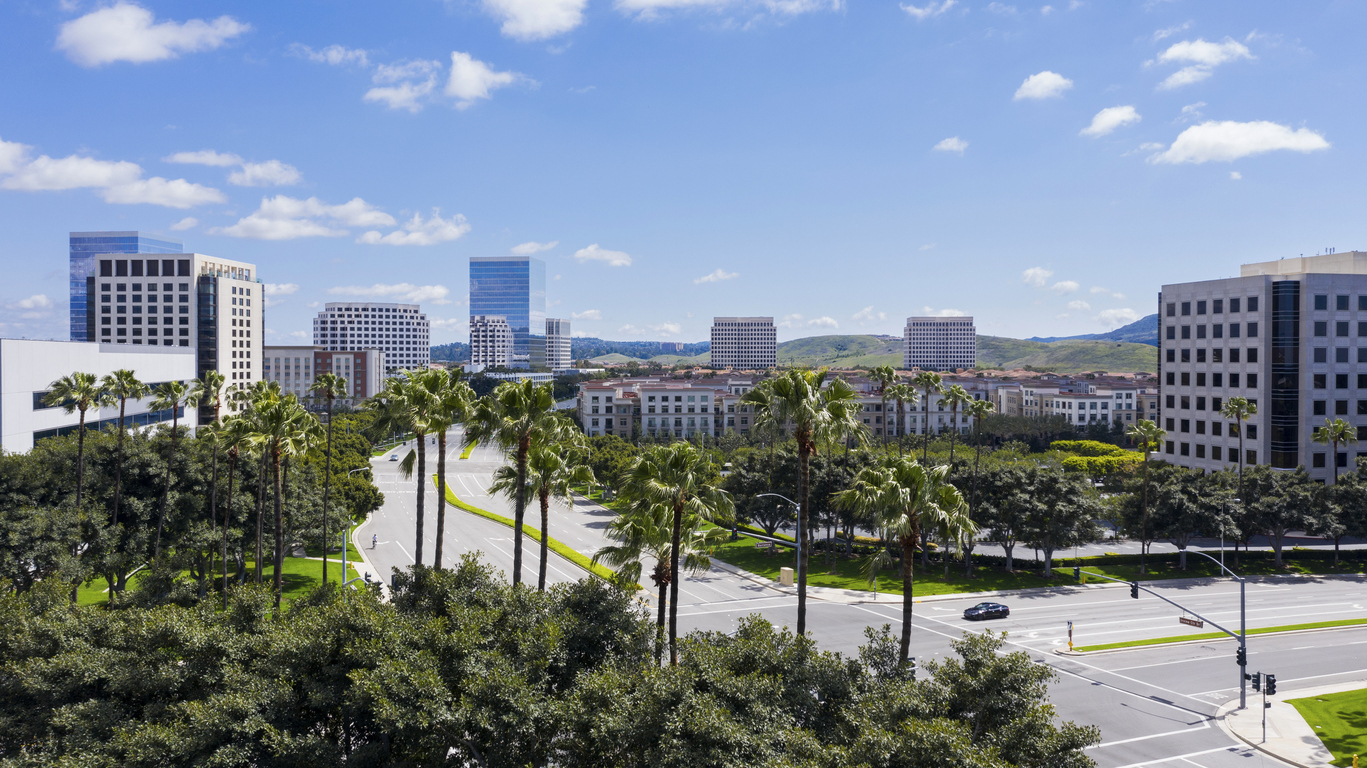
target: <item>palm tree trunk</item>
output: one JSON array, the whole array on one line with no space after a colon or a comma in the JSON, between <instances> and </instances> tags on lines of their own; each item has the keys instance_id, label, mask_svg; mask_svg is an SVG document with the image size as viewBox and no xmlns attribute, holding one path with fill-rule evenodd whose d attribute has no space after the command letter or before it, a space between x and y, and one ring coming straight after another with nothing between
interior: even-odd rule
<instances>
[{"instance_id":1,"label":"palm tree trunk","mask_svg":"<svg viewBox=\"0 0 1367 768\"><path fill-rule=\"evenodd\" d=\"M807 578L810 544L808 536L810 455L812 450L809 435L798 435L799 459L799 515L797 535L801 550L798 560L798 572L797 576L798 598L797 635L804 636L806 626Z\"/></svg>"},{"instance_id":2,"label":"palm tree trunk","mask_svg":"<svg viewBox=\"0 0 1367 768\"><path fill-rule=\"evenodd\" d=\"M443 552L444 524L446 500L446 485L445 478L447 433L444 429L438 436L438 446L439 450L438 463L438 490L436 532L434 548L434 568L438 569L442 568Z\"/></svg>"},{"instance_id":3,"label":"palm tree trunk","mask_svg":"<svg viewBox=\"0 0 1367 768\"><path fill-rule=\"evenodd\" d=\"M922 437L923 437L923 463L928 462L928 449L930 437L929 428L929 410L931 389L928 386L925 391L925 398Z\"/></svg>"},{"instance_id":4,"label":"palm tree trunk","mask_svg":"<svg viewBox=\"0 0 1367 768\"><path fill-rule=\"evenodd\" d=\"M159 560L160 545L164 524L165 513L171 485L171 472L172 462L175 454L178 420L178 408L173 404L173 422L166 468L165 483L163 492L159 507L156 537L154 547L154 560Z\"/></svg>"},{"instance_id":5,"label":"palm tree trunk","mask_svg":"<svg viewBox=\"0 0 1367 768\"><path fill-rule=\"evenodd\" d=\"M228 587L228 532L231 516L236 463L238 456L238 452L235 446L229 453L229 461L230 465L229 474L228 496L223 521L221 551L223 563L223 609L227 611Z\"/></svg>"},{"instance_id":6,"label":"palm tree trunk","mask_svg":"<svg viewBox=\"0 0 1367 768\"><path fill-rule=\"evenodd\" d=\"M975 456L973 480L971 492L969 512L970 520L973 520L976 509L976 498L979 479L979 471L981 448L981 417L975 419L975 430L976 434L975 445ZM971 576L972 571L971 548L964 548L965 576Z\"/></svg>"},{"instance_id":7,"label":"palm tree trunk","mask_svg":"<svg viewBox=\"0 0 1367 768\"><path fill-rule=\"evenodd\" d=\"M1143 481L1144 485L1143 500L1142 520L1140 536L1141 538L1141 561L1140 574L1146 574L1146 552L1147 548L1143 544L1144 538L1147 534L1148 504L1148 483L1147 472L1149 453L1146 445L1144 460L1144 476Z\"/></svg>"},{"instance_id":8,"label":"palm tree trunk","mask_svg":"<svg viewBox=\"0 0 1367 768\"><path fill-rule=\"evenodd\" d=\"M416 432L417 446L417 473L418 481L416 501L416 524L415 565L423 565L423 552L425 504L425 457L426 432Z\"/></svg>"},{"instance_id":9,"label":"palm tree trunk","mask_svg":"<svg viewBox=\"0 0 1367 768\"><path fill-rule=\"evenodd\" d=\"M267 453L263 449L258 469L256 518L255 555L254 569L255 573L255 583L260 586L262 578L262 550L263 522L267 473Z\"/></svg>"},{"instance_id":10,"label":"palm tree trunk","mask_svg":"<svg viewBox=\"0 0 1367 768\"><path fill-rule=\"evenodd\" d=\"M951 409L951 438L950 467L952 468L954 462L955 442L958 430L957 427L957 418L958 404L957 400Z\"/></svg>"},{"instance_id":11,"label":"palm tree trunk","mask_svg":"<svg viewBox=\"0 0 1367 768\"><path fill-rule=\"evenodd\" d=\"M84 449L86 409L82 408L80 411L80 417L78 429L78 448L77 471L76 504L78 508L81 506L83 497Z\"/></svg>"},{"instance_id":12,"label":"palm tree trunk","mask_svg":"<svg viewBox=\"0 0 1367 768\"><path fill-rule=\"evenodd\" d=\"M669 575L670 579L669 634L670 662L671 666L677 666L678 661L677 646L677 616L679 561L679 555L683 514L683 504L681 500L674 503Z\"/></svg>"},{"instance_id":13,"label":"palm tree trunk","mask_svg":"<svg viewBox=\"0 0 1367 768\"><path fill-rule=\"evenodd\" d=\"M331 448L333 428L332 419L332 408L333 400L329 391L328 402L328 423L325 465L325 484L324 489L321 532L323 565L322 571L323 583L328 584L328 556L329 542L327 526L328 521L331 469ZM343 582L346 577L343 573ZM346 546L345 540L342 546Z\"/></svg>"},{"instance_id":14,"label":"palm tree trunk","mask_svg":"<svg viewBox=\"0 0 1367 768\"><path fill-rule=\"evenodd\" d=\"M212 457L212 466L210 488L210 502L207 515L210 526L211 534L216 526L217 496L218 468L219 449L216 437ZM213 548L209 546L209 560L206 574L212 571L214 563L214 555Z\"/></svg>"},{"instance_id":15,"label":"palm tree trunk","mask_svg":"<svg viewBox=\"0 0 1367 768\"><path fill-rule=\"evenodd\" d=\"M121 397L116 450L116 484L114 496L112 520L111 525L117 527L121 498L121 481L124 456L123 452L126 399Z\"/></svg>"},{"instance_id":16,"label":"palm tree trunk","mask_svg":"<svg viewBox=\"0 0 1367 768\"><path fill-rule=\"evenodd\" d=\"M517 452L517 481L518 485L515 504L515 527L514 546L513 581L514 585L520 584L522 573L523 535L523 526L526 504L526 487L527 455L530 444L530 437L524 434L519 441Z\"/></svg>"},{"instance_id":17,"label":"palm tree trunk","mask_svg":"<svg viewBox=\"0 0 1367 768\"><path fill-rule=\"evenodd\" d=\"M902 625L899 653L899 660L902 664L906 664L909 658L909 646L913 615L914 558L917 533L913 531L901 537L902 553L903 608Z\"/></svg>"},{"instance_id":18,"label":"palm tree trunk","mask_svg":"<svg viewBox=\"0 0 1367 768\"><path fill-rule=\"evenodd\" d=\"M280 449L277 444L272 450L272 475L274 490L275 530L274 576L273 583L275 613L279 615L282 593L283 543L283 516Z\"/></svg>"},{"instance_id":19,"label":"palm tree trunk","mask_svg":"<svg viewBox=\"0 0 1367 768\"><path fill-rule=\"evenodd\" d=\"M539 492L540 510L541 516L540 557L538 583L538 591L544 591L546 580L548 552L549 499L549 489L543 485Z\"/></svg>"},{"instance_id":20,"label":"palm tree trunk","mask_svg":"<svg viewBox=\"0 0 1367 768\"><path fill-rule=\"evenodd\" d=\"M669 583L668 574L664 573L664 578L660 579L656 645L655 650L655 660L657 667L661 662L665 643L666 621L666 613L669 602L668 595ZM657 563L657 571L661 564Z\"/></svg>"}]
</instances>

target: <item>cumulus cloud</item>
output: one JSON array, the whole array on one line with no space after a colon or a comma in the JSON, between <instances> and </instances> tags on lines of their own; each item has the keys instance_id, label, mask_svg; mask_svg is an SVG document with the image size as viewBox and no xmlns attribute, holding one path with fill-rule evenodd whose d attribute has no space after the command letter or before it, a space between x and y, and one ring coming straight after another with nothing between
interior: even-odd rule
<instances>
[{"instance_id":1,"label":"cumulus cloud","mask_svg":"<svg viewBox=\"0 0 1367 768\"><path fill-rule=\"evenodd\" d=\"M797 313L784 316L780 321L775 323L775 327L792 329L804 327L824 327L839 328L838 322L831 317L825 316L807 319L802 315Z\"/></svg>"},{"instance_id":2,"label":"cumulus cloud","mask_svg":"<svg viewBox=\"0 0 1367 768\"><path fill-rule=\"evenodd\" d=\"M276 160L269 160L262 163L244 163L241 169L230 174L228 179L229 183L239 186L284 186L297 184L301 179L300 173L295 167Z\"/></svg>"},{"instance_id":3,"label":"cumulus cloud","mask_svg":"<svg viewBox=\"0 0 1367 768\"><path fill-rule=\"evenodd\" d=\"M1082 300L1075 300L1068 303L1068 309L1075 311L1086 311L1091 309L1091 305L1087 302Z\"/></svg>"},{"instance_id":4,"label":"cumulus cloud","mask_svg":"<svg viewBox=\"0 0 1367 768\"><path fill-rule=\"evenodd\" d=\"M1119 300L1123 300L1126 298L1124 294L1112 291L1108 288L1100 286L1092 286L1089 290L1090 293L1094 295L1103 294L1108 294L1113 298Z\"/></svg>"},{"instance_id":5,"label":"cumulus cloud","mask_svg":"<svg viewBox=\"0 0 1367 768\"><path fill-rule=\"evenodd\" d=\"M1109 326L1118 326L1132 323L1140 319L1140 314L1133 309L1125 308L1103 310L1097 317L1098 321Z\"/></svg>"},{"instance_id":6,"label":"cumulus cloud","mask_svg":"<svg viewBox=\"0 0 1367 768\"><path fill-rule=\"evenodd\" d=\"M266 283L263 285L264 295L269 296L282 296L295 294L299 289L299 285L291 283L283 283L279 284L273 283Z\"/></svg>"},{"instance_id":7,"label":"cumulus cloud","mask_svg":"<svg viewBox=\"0 0 1367 768\"><path fill-rule=\"evenodd\" d=\"M1102 109L1094 116L1090 125L1081 131L1080 135L1095 137L1107 135L1120 127L1138 122L1142 119L1133 106L1127 105Z\"/></svg>"},{"instance_id":8,"label":"cumulus cloud","mask_svg":"<svg viewBox=\"0 0 1367 768\"><path fill-rule=\"evenodd\" d=\"M851 319L863 325L867 325L876 322L886 320L886 313L879 311L875 311L873 306L868 306L852 315Z\"/></svg>"},{"instance_id":9,"label":"cumulus cloud","mask_svg":"<svg viewBox=\"0 0 1367 768\"><path fill-rule=\"evenodd\" d=\"M403 109L415 113L421 111L427 98L435 88L436 78L433 76L423 82L406 82L391 86L379 86L370 88L363 96L364 101L382 103L390 109L398 110Z\"/></svg>"},{"instance_id":10,"label":"cumulus cloud","mask_svg":"<svg viewBox=\"0 0 1367 768\"><path fill-rule=\"evenodd\" d=\"M991 2L987 7L987 11L1000 15L1010 16L1017 14L1017 7L996 2Z\"/></svg>"},{"instance_id":11,"label":"cumulus cloud","mask_svg":"<svg viewBox=\"0 0 1367 768\"><path fill-rule=\"evenodd\" d=\"M654 19L669 11L702 10L722 11L734 9L749 14L752 23L767 16L788 17L822 11L840 11L843 7L843 0L616 0L615 6L620 12L642 19ZM746 28L752 25L747 23Z\"/></svg>"},{"instance_id":12,"label":"cumulus cloud","mask_svg":"<svg viewBox=\"0 0 1367 768\"><path fill-rule=\"evenodd\" d=\"M944 0L938 3L933 1L922 7L918 7L910 4L904 5L900 5L901 9L917 20L922 21L926 19L935 17L943 14L956 5L956 0Z\"/></svg>"},{"instance_id":13,"label":"cumulus cloud","mask_svg":"<svg viewBox=\"0 0 1367 768\"><path fill-rule=\"evenodd\" d=\"M53 308L53 302L45 294L35 294L27 298L17 301L10 305L12 309L37 310L45 310Z\"/></svg>"},{"instance_id":14,"label":"cumulus cloud","mask_svg":"<svg viewBox=\"0 0 1367 768\"><path fill-rule=\"evenodd\" d=\"M1230 180L1241 180L1242 176L1240 172L1234 171L1230 171Z\"/></svg>"},{"instance_id":15,"label":"cumulus cloud","mask_svg":"<svg viewBox=\"0 0 1367 768\"><path fill-rule=\"evenodd\" d=\"M592 309L582 312L571 312L571 318L575 320L594 320L592 321L602 320L602 314L600 310L596 309Z\"/></svg>"},{"instance_id":16,"label":"cumulus cloud","mask_svg":"<svg viewBox=\"0 0 1367 768\"><path fill-rule=\"evenodd\" d=\"M203 150L178 152L162 159L166 162L182 164L193 164L217 167L229 167L243 164L243 160L240 156L229 153L221 153L208 149Z\"/></svg>"},{"instance_id":17,"label":"cumulus cloud","mask_svg":"<svg viewBox=\"0 0 1367 768\"><path fill-rule=\"evenodd\" d=\"M446 298L450 290L441 285L417 286L409 283L391 284L377 284L369 286L341 286L328 289L330 295L372 299L398 299L406 303L428 303L440 305L451 303Z\"/></svg>"},{"instance_id":18,"label":"cumulus cloud","mask_svg":"<svg viewBox=\"0 0 1367 768\"><path fill-rule=\"evenodd\" d=\"M1022 274L1022 279L1028 284L1034 287L1044 287L1049 279L1055 272L1039 267L1034 267L1026 270Z\"/></svg>"},{"instance_id":19,"label":"cumulus cloud","mask_svg":"<svg viewBox=\"0 0 1367 768\"><path fill-rule=\"evenodd\" d=\"M443 219L439 214L439 210L434 209L430 218L425 220L416 212L410 220L401 225L401 229L383 235L375 230L365 232L356 242L367 244L409 245L429 245L456 240L468 232L471 228L464 216L459 214Z\"/></svg>"},{"instance_id":20,"label":"cumulus cloud","mask_svg":"<svg viewBox=\"0 0 1367 768\"><path fill-rule=\"evenodd\" d=\"M1171 36L1177 34L1190 28L1192 22L1188 21L1183 24L1155 31L1152 38L1155 43Z\"/></svg>"},{"instance_id":21,"label":"cumulus cloud","mask_svg":"<svg viewBox=\"0 0 1367 768\"><path fill-rule=\"evenodd\" d=\"M107 203L122 204L151 204L183 209L214 202L222 202L226 199L218 190L189 182L183 179L170 180L160 177L153 177L148 179L134 181L109 187L100 191L100 195Z\"/></svg>"},{"instance_id":22,"label":"cumulus cloud","mask_svg":"<svg viewBox=\"0 0 1367 768\"><path fill-rule=\"evenodd\" d=\"M1050 286L1050 290L1057 293L1073 293L1080 289L1080 285L1074 281L1059 281Z\"/></svg>"},{"instance_id":23,"label":"cumulus cloud","mask_svg":"<svg viewBox=\"0 0 1367 768\"><path fill-rule=\"evenodd\" d=\"M225 202L225 197L216 189L192 183L182 179L170 180L160 177L143 179L141 166L127 161L109 161L75 155L56 159L43 155L30 160L28 145L0 140L0 188L28 191L55 191L84 188L94 189L106 202L118 204L152 204L182 209L212 202Z\"/></svg>"},{"instance_id":24,"label":"cumulus cloud","mask_svg":"<svg viewBox=\"0 0 1367 768\"><path fill-rule=\"evenodd\" d=\"M650 330L654 331L660 335L665 337L677 335L681 333L682 329L680 324L668 322L649 326Z\"/></svg>"},{"instance_id":25,"label":"cumulus cloud","mask_svg":"<svg viewBox=\"0 0 1367 768\"><path fill-rule=\"evenodd\" d=\"M451 69L445 89L446 95L455 98L457 109L466 109L479 99L490 99L493 91L513 84L525 78L519 73L509 71L497 72L486 63L474 59L470 54L456 51L451 54Z\"/></svg>"},{"instance_id":26,"label":"cumulus cloud","mask_svg":"<svg viewBox=\"0 0 1367 768\"><path fill-rule=\"evenodd\" d=\"M1036 100L1063 96L1063 92L1073 87L1073 82L1057 73L1047 70L1027 77L1014 95L1014 100L1032 99Z\"/></svg>"},{"instance_id":27,"label":"cumulus cloud","mask_svg":"<svg viewBox=\"0 0 1367 768\"><path fill-rule=\"evenodd\" d=\"M1194 41L1184 41L1176 43L1161 53L1156 60L1158 64L1175 63L1183 63L1188 65L1174 73L1160 83L1158 87L1161 90L1173 89L1201 81L1211 76L1215 67L1241 59L1254 59L1247 46L1228 38L1218 43L1198 39Z\"/></svg>"},{"instance_id":28,"label":"cumulus cloud","mask_svg":"<svg viewBox=\"0 0 1367 768\"><path fill-rule=\"evenodd\" d=\"M558 241L553 241L546 243L540 243L531 241L512 247L511 252L518 255L529 255L552 249L558 245Z\"/></svg>"},{"instance_id":29,"label":"cumulus cloud","mask_svg":"<svg viewBox=\"0 0 1367 768\"><path fill-rule=\"evenodd\" d=\"M966 317L967 313L958 309L949 308L937 309L928 306L924 306L921 310L920 316L929 317Z\"/></svg>"},{"instance_id":30,"label":"cumulus cloud","mask_svg":"<svg viewBox=\"0 0 1367 768\"><path fill-rule=\"evenodd\" d=\"M1245 157L1280 150L1306 153L1328 149L1331 145L1322 135L1306 128L1295 129L1268 121L1237 122L1233 121L1208 121L1185 129L1167 149L1150 157L1148 162L1169 164L1190 163L1199 164L1212 161L1229 162Z\"/></svg>"},{"instance_id":31,"label":"cumulus cloud","mask_svg":"<svg viewBox=\"0 0 1367 768\"><path fill-rule=\"evenodd\" d=\"M369 66L369 61L367 51L360 49L351 49L335 44L316 50L306 45L295 43L290 46L290 53L315 62L338 66L352 64L364 67Z\"/></svg>"},{"instance_id":32,"label":"cumulus cloud","mask_svg":"<svg viewBox=\"0 0 1367 768\"><path fill-rule=\"evenodd\" d=\"M170 225L170 229L174 231L182 231L190 229L198 225L199 223L198 219L191 217L186 217Z\"/></svg>"},{"instance_id":33,"label":"cumulus cloud","mask_svg":"<svg viewBox=\"0 0 1367 768\"><path fill-rule=\"evenodd\" d=\"M483 5L487 13L502 21L501 32L504 36L523 41L544 40L567 32L581 25L586 0L483 0Z\"/></svg>"},{"instance_id":34,"label":"cumulus cloud","mask_svg":"<svg viewBox=\"0 0 1367 768\"><path fill-rule=\"evenodd\" d=\"M66 22L61 27L55 46L72 61L83 67L95 67L122 61L141 63L175 58L182 54L216 49L229 40L251 30L250 26L225 15L211 21L194 19L181 23L170 21L157 23L151 10L130 2L120 2Z\"/></svg>"},{"instance_id":35,"label":"cumulus cloud","mask_svg":"<svg viewBox=\"0 0 1367 768\"><path fill-rule=\"evenodd\" d=\"M828 316L821 316L807 321L808 326L836 328L839 328L839 323L834 319Z\"/></svg>"},{"instance_id":36,"label":"cumulus cloud","mask_svg":"<svg viewBox=\"0 0 1367 768\"><path fill-rule=\"evenodd\" d=\"M632 257L626 253L622 252L603 249L596 243L576 251L574 255L575 259L582 263L590 261L600 261L605 262L610 266L617 267L630 266L633 262Z\"/></svg>"},{"instance_id":37,"label":"cumulus cloud","mask_svg":"<svg viewBox=\"0 0 1367 768\"><path fill-rule=\"evenodd\" d=\"M231 226L212 228L209 233L245 238L269 240L286 240L304 237L335 237L348 235L348 231L339 227L352 226L363 227L394 226L394 218L358 197L339 205L329 205L314 197L302 200L282 195L262 199L259 209Z\"/></svg>"},{"instance_id":38,"label":"cumulus cloud","mask_svg":"<svg viewBox=\"0 0 1367 768\"><path fill-rule=\"evenodd\" d=\"M720 268L716 270L702 277L694 279L694 284L709 283L715 283L739 277L739 273L727 272Z\"/></svg>"},{"instance_id":39,"label":"cumulus cloud","mask_svg":"<svg viewBox=\"0 0 1367 768\"><path fill-rule=\"evenodd\" d=\"M933 150L938 151L956 153L962 155L968 146L968 142L956 136L942 140L933 146Z\"/></svg>"}]
</instances>

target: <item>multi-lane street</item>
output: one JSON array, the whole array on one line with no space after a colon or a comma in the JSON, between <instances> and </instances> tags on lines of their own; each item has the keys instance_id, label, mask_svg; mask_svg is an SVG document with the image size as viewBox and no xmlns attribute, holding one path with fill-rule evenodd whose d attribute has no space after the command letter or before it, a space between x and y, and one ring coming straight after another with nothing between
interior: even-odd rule
<instances>
[{"instance_id":1,"label":"multi-lane street","mask_svg":"<svg viewBox=\"0 0 1367 768\"><path fill-rule=\"evenodd\" d=\"M1170 768L1285 765L1232 739L1214 719L1220 706L1239 696L1234 642L1216 641L1072 657L1055 652L1067 646L1069 620L1078 645L1203 632L1177 622L1180 611L1146 593L1134 601L1126 588L1105 586L999 597L1012 609L1008 619L977 623L963 620L962 609L983 599L978 596L921 600L914 606L912 652L922 661L952 655L951 642L965 632L1006 631L1009 650L1023 650L1058 673L1050 694L1061 718L1101 726L1103 742L1088 753L1104 768L1155 766ZM1249 637L1249 670L1277 673L1280 694L1330 683L1367 680L1367 627L1328 631ZM796 600L789 590L716 567L681 582L680 628L731 631L742 617L756 613L781 626L795 623ZM1247 621L1250 628L1346 618L1367 618L1367 580L1359 579L1280 579L1249 583L1247 590ZM387 455L374 461L376 479L387 503L358 533L357 539L386 582L391 568L410 566L415 542L416 478L403 480ZM863 642L865 626L901 625L901 602L874 602L827 592L809 600L808 628L823 649L850 654ZM444 548L448 565L465 552L475 552L506 573L512 569L512 538L510 529L448 506ZM447 480L460 499L511 518L511 503L486 493L492 473L504 460L496 450L480 446L469 459L461 460L457 431L448 439ZM1150 586L1224 627L1239 627L1239 590L1237 584L1225 581L1156 583ZM589 556L602 544L610 512L582 501L572 505L554 504L551 535ZM431 564L436 524L436 492L428 485L424 561ZM581 579L585 572L554 554L547 566L551 582ZM535 582L538 565L536 545L525 539L523 580ZM428 475L436 471L436 447L429 446Z\"/></svg>"}]
</instances>

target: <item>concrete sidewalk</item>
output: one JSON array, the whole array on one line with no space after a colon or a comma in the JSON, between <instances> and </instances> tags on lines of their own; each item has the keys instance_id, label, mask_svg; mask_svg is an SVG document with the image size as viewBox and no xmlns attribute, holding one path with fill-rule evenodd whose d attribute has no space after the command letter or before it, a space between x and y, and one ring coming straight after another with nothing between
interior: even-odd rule
<instances>
[{"instance_id":1,"label":"concrete sidewalk","mask_svg":"<svg viewBox=\"0 0 1367 768\"><path fill-rule=\"evenodd\" d=\"M1367 688L1367 678L1353 682L1291 691L1267 699L1271 706L1266 709L1266 739L1263 732L1263 696L1250 692L1247 709L1237 710L1237 699L1222 706L1217 716L1222 727L1233 736L1260 751L1302 768L1333 768L1331 762L1334 758L1313 729L1287 700L1312 697Z\"/></svg>"}]
</instances>

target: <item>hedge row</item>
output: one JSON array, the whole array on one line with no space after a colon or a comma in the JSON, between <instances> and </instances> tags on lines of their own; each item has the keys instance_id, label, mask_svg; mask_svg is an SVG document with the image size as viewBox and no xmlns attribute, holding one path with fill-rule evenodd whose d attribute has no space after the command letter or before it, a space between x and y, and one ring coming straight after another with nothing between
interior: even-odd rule
<instances>
[{"instance_id":1,"label":"hedge row","mask_svg":"<svg viewBox=\"0 0 1367 768\"><path fill-rule=\"evenodd\" d=\"M1133 453L1138 454L1115 445L1093 440L1056 440L1049 445L1051 449L1075 454L1081 457L1102 457Z\"/></svg>"}]
</instances>

